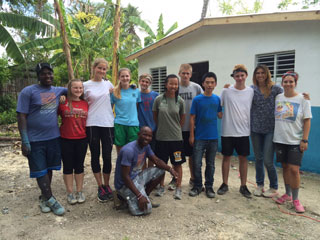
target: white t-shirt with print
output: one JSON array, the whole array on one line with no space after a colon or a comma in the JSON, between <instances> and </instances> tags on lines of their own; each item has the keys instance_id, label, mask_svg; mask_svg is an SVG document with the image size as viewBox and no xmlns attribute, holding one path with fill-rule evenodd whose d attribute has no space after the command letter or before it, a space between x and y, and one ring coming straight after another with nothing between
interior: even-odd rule
<instances>
[{"instance_id":1,"label":"white t-shirt with print","mask_svg":"<svg viewBox=\"0 0 320 240\"><path fill-rule=\"evenodd\" d=\"M110 127L114 127L114 117L111 105L109 89L113 87L112 83L108 80L103 80L99 82L90 80L84 82L84 93L85 99L88 103L89 106L88 115L86 126Z\"/></svg>"},{"instance_id":2,"label":"white t-shirt with print","mask_svg":"<svg viewBox=\"0 0 320 240\"><path fill-rule=\"evenodd\" d=\"M303 134L304 119L312 118L311 107L310 101L304 99L303 95L299 94L296 96L288 98L282 94L277 95L276 99L275 110L275 126L273 142L291 145L299 145L302 138Z\"/></svg>"},{"instance_id":3,"label":"white t-shirt with print","mask_svg":"<svg viewBox=\"0 0 320 240\"><path fill-rule=\"evenodd\" d=\"M224 111L222 119L222 131L221 136L228 137L244 137L250 135L250 111L254 92L251 87L246 87L242 90L238 90L233 85L228 88L224 88L221 93L221 104L224 108Z\"/></svg>"}]
</instances>

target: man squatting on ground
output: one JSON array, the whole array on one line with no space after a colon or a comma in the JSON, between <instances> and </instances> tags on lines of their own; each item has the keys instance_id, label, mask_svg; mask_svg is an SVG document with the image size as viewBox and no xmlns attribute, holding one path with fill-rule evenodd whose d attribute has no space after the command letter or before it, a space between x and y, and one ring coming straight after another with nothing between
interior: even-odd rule
<instances>
[{"instance_id":1,"label":"man squatting on ground","mask_svg":"<svg viewBox=\"0 0 320 240\"><path fill-rule=\"evenodd\" d=\"M22 142L22 154L28 158L30 173L30 178L36 178L42 195L39 197L41 212L52 212L57 215L63 215L65 210L61 204L54 197L51 190L52 170L61 170L60 131L59 131L57 110L58 110L60 96L67 93L67 89L62 87L53 87L53 69L51 65L47 63L39 63L36 67L36 71L39 83L24 88L19 95L17 107L18 126Z\"/></svg>"},{"instance_id":2,"label":"man squatting on ground","mask_svg":"<svg viewBox=\"0 0 320 240\"><path fill-rule=\"evenodd\" d=\"M240 189L240 193L247 198L251 198L251 194L246 185L247 177L247 170L248 164L247 157L250 153L250 145L249 141L250 129L250 111L254 92L252 88L246 86L245 83L247 76L247 70L245 66L241 64L235 66L231 75L235 79L235 84L228 88L223 89L220 97L221 99L221 105L224 106L224 111L222 119L222 131L221 138L223 159L222 166L222 174L223 182L217 193L220 195L225 194L228 190L228 178L230 166L230 160L235 148L239 158L239 167L241 183Z\"/></svg>"},{"instance_id":3,"label":"man squatting on ground","mask_svg":"<svg viewBox=\"0 0 320 240\"><path fill-rule=\"evenodd\" d=\"M142 215L151 213L152 208L152 204L148 196L151 192L160 182L165 172L165 170L171 173L173 177L177 178L178 176L174 169L170 167L166 164L154 154L149 144L152 139L152 131L150 127L145 126L140 129L138 135L138 139L125 145L120 151L116 164L115 177L114 181L116 190L121 197L126 200L131 214L134 215ZM147 156L157 167L146 168L144 171L142 169L145 163Z\"/></svg>"}]
</instances>

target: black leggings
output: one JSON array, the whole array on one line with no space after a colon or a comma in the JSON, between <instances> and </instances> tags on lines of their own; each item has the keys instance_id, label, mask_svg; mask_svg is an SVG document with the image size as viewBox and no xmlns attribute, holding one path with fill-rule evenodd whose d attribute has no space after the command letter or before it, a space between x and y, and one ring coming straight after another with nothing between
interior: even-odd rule
<instances>
[{"instance_id":1,"label":"black leggings","mask_svg":"<svg viewBox=\"0 0 320 240\"><path fill-rule=\"evenodd\" d=\"M104 127L91 126L86 128L87 137L89 142L89 145L91 153L91 166L93 173L97 173L101 172L100 161L99 163L100 151L100 142L101 140L102 147L103 169L103 173L108 174L112 173L111 172L112 167L111 160L111 154L113 145L114 133L114 128Z\"/></svg>"},{"instance_id":2,"label":"black leggings","mask_svg":"<svg viewBox=\"0 0 320 240\"><path fill-rule=\"evenodd\" d=\"M87 138L81 139L67 139L61 138L61 150L63 165L63 173L66 174L72 174L73 172L76 174L80 174L84 172L84 162L87 150L88 141Z\"/></svg>"}]
</instances>

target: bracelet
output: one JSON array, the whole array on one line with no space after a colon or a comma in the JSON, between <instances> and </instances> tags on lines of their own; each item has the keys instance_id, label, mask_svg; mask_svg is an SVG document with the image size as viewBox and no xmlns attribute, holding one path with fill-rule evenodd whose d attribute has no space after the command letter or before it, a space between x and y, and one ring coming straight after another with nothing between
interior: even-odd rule
<instances>
[{"instance_id":1,"label":"bracelet","mask_svg":"<svg viewBox=\"0 0 320 240\"><path fill-rule=\"evenodd\" d=\"M137 197L138 202L143 196L141 192L140 192Z\"/></svg>"}]
</instances>

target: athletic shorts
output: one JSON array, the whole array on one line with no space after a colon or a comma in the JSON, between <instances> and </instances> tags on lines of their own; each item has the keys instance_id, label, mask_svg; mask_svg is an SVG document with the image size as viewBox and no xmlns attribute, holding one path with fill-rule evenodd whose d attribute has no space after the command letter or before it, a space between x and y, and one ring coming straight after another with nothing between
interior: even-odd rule
<instances>
[{"instance_id":1,"label":"athletic shorts","mask_svg":"<svg viewBox=\"0 0 320 240\"><path fill-rule=\"evenodd\" d=\"M184 148L185 156L189 156L189 157L193 155L193 148L189 143L190 132L188 131L183 131L182 134L183 138L183 142Z\"/></svg>"},{"instance_id":2,"label":"athletic shorts","mask_svg":"<svg viewBox=\"0 0 320 240\"><path fill-rule=\"evenodd\" d=\"M48 173L48 170L61 170L61 157L60 138L56 138L50 140L34 142L30 142L31 148L31 153L27 156L29 165L30 173L30 178L38 178L44 176Z\"/></svg>"},{"instance_id":3,"label":"athletic shorts","mask_svg":"<svg viewBox=\"0 0 320 240\"><path fill-rule=\"evenodd\" d=\"M155 153L157 157L164 161L165 163L169 163L168 162L169 157L172 165L180 165L184 163L186 161L183 146L183 141L156 141L156 149Z\"/></svg>"},{"instance_id":4,"label":"athletic shorts","mask_svg":"<svg viewBox=\"0 0 320 240\"><path fill-rule=\"evenodd\" d=\"M132 181L135 186L144 197L146 197L149 202L147 205L147 209L144 211L139 210L138 201L136 195L127 187L124 185L121 189L117 191L123 199L127 200L128 205L130 213L135 216L140 215L150 214L152 209L151 202L145 191L145 187L149 182L158 178L165 173L165 171L156 167L152 167L144 170L135 177Z\"/></svg>"},{"instance_id":5,"label":"athletic shorts","mask_svg":"<svg viewBox=\"0 0 320 240\"><path fill-rule=\"evenodd\" d=\"M250 155L250 145L249 136L244 136L246 137L221 137L222 149L222 154L226 156L232 156L234 151L235 149L236 151L236 153L241 156L246 156Z\"/></svg>"},{"instance_id":6,"label":"athletic shorts","mask_svg":"<svg viewBox=\"0 0 320 240\"><path fill-rule=\"evenodd\" d=\"M114 144L117 146L123 146L130 142L131 142L137 139L139 130L140 130L138 126L128 126L117 124L115 122L114 127L115 140Z\"/></svg>"},{"instance_id":7,"label":"athletic shorts","mask_svg":"<svg viewBox=\"0 0 320 240\"><path fill-rule=\"evenodd\" d=\"M285 163L294 165L301 166L303 154L304 153L300 151L300 145L289 145L285 144L275 143L276 154L276 158L277 162Z\"/></svg>"}]
</instances>

